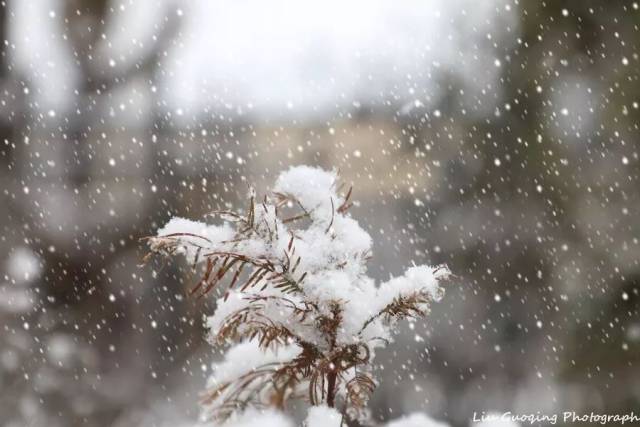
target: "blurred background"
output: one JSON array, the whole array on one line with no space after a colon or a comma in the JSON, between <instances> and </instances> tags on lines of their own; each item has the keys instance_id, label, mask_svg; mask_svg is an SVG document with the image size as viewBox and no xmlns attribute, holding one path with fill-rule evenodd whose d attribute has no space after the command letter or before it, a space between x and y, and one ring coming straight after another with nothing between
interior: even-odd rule
<instances>
[{"instance_id":1,"label":"blurred background","mask_svg":"<svg viewBox=\"0 0 640 427\"><path fill-rule=\"evenodd\" d=\"M186 426L193 423L209 365L220 353L203 342L202 316L213 311L211 302L185 296L194 279L186 265L139 264L146 250L140 238L151 234L173 214L197 219L214 208L237 206L252 182L264 191L278 172L296 163L338 168L345 181L356 185L354 214L375 239L371 273L383 281L412 263L447 263L459 277L425 323L401 333L395 346L377 356L381 384L370 406L376 419L384 420L418 410L458 426L468 425L474 411L554 412L567 410L617 413L640 408L640 128L640 11L633 1L435 0L377 1L207 0L8 0L0 2L0 419L1 426Z\"/></svg>"}]
</instances>

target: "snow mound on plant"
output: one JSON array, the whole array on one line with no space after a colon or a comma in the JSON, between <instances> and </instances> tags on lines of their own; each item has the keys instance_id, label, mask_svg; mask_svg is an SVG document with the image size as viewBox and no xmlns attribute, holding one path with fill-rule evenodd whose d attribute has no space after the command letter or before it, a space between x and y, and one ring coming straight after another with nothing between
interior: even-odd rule
<instances>
[{"instance_id":1,"label":"snow mound on plant","mask_svg":"<svg viewBox=\"0 0 640 427\"><path fill-rule=\"evenodd\" d=\"M323 405L319 406L313 406L309 408L308 415L305 421L305 427L340 427L342 422L342 415L335 409Z\"/></svg>"},{"instance_id":2,"label":"snow mound on plant","mask_svg":"<svg viewBox=\"0 0 640 427\"><path fill-rule=\"evenodd\" d=\"M256 341L252 340L235 345L228 350L223 361L212 365L213 374L209 380L210 385L215 385L232 380L257 369L265 365L289 362L300 353L300 349L293 346L287 346L281 347L276 350L267 350L261 349Z\"/></svg>"}]
</instances>

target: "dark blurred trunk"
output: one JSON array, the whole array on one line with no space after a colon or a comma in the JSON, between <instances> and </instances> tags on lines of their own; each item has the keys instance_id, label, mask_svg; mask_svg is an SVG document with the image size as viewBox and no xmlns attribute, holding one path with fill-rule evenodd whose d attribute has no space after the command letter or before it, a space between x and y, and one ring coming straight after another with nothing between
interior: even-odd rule
<instances>
[{"instance_id":1,"label":"dark blurred trunk","mask_svg":"<svg viewBox=\"0 0 640 427\"><path fill-rule=\"evenodd\" d=\"M7 58L7 51L5 43L0 43L0 89L4 89L0 93L1 100L10 105L11 99L6 99L11 97L11 94L7 92L9 72L9 64ZM10 141L13 131L12 121L10 115L11 109L5 106L6 110L0 116L0 152L7 149L6 141ZM5 2L0 2L0 41L7 40L7 7ZM6 152L2 157L3 161L9 159Z\"/></svg>"}]
</instances>

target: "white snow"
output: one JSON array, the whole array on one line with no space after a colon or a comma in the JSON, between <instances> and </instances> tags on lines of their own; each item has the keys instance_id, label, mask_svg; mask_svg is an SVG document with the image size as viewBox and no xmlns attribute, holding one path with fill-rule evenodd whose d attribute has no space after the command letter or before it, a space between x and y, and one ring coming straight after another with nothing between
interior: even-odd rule
<instances>
[{"instance_id":1,"label":"white snow","mask_svg":"<svg viewBox=\"0 0 640 427\"><path fill-rule=\"evenodd\" d=\"M386 424L386 427L446 427L449 425L443 422L437 421L421 413L415 413L399 418L390 422Z\"/></svg>"},{"instance_id":2,"label":"white snow","mask_svg":"<svg viewBox=\"0 0 640 427\"><path fill-rule=\"evenodd\" d=\"M341 427L342 415L335 409L323 405L309 407L308 415L305 421L305 427Z\"/></svg>"},{"instance_id":3,"label":"white snow","mask_svg":"<svg viewBox=\"0 0 640 427\"><path fill-rule=\"evenodd\" d=\"M281 347L276 350L266 350L260 349L256 341L246 341L232 347L226 352L224 361L212 365L213 374L209 380L209 386L216 386L233 380L249 372L254 371L260 367L274 363L285 363L290 361L296 357L300 351L299 347L291 346L285 346Z\"/></svg>"},{"instance_id":4,"label":"white snow","mask_svg":"<svg viewBox=\"0 0 640 427\"><path fill-rule=\"evenodd\" d=\"M243 412L235 414L225 422L221 424L214 424L213 427L294 427L293 421L283 413L279 411L271 409L259 410L253 408L249 408Z\"/></svg>"},{"instance_id":5,"label":"white snow","mask_svg":"<svg viewBox=\"0 0 640 427\"><path fill-rule=\"evenodd\" d=\"M330 172L302 165L304 166L293 167L286 171L281 173L276 182L274 187L274 191L291 195L301 202L305 209L311 213L316 220L329 222L331 218L331 202L333 199L336 209L341 202L335 191L335 186L337 182L337 176L335 171Z\"/></svg>"},{"instance_id":6,"label":"white snow","mask_svg":"<svg viewBox=\"0 0 640 427\"><path fill-rule=\"evenodd\" d=\"M215 389L227 383L242 379L246 386L244 390L240 392L239 396L248 399L253 398L268 399L269 388L260 390L261 394L251 386L261 382L263 378L247 379L245 375L257 372L261 369L270 368L289 362L299 354L300 348L293 346L282 346L277 349L260 349L256 340L239 343L233 346L228 350L223 361L212 364L213 373L208 380L207 385L208 389ZM213 420L215 412L233 390L233 386L229 386L215 398L203 403L201 417L203 421ZM251 426L255 420L251 417L241 417L230 425ZM272 413L274 422L282 420L281 414Z\"/></svg>"},{"instance_id":7,"label":"white snow","mask_svg":"<svg viewBox=\"0 0 640 427\"><path fill-rule=\"evenodd\" d=\"M411 267L407 270L404 275L390 280L382 284L378 292L377 302L382 307L392 302L394 298L401 296L405 296L417 293L422 293L428 295L432 301L439 301L442 296L442 289L439 284L439 280L446 279L450 274L449 270L445 267L433 267L423 265Z\"/></svg>"},{"instance_id":8,"label":"white snow","mask_svg":"<svg viewBox=\"0 0 640 427\"><path fill-rule=\"evenodd\" d=\"M183 254L189 263L194 263L198 254L198 262L204 261L203 255L207 252L223 246L225 241L232 239L235 234L235 230L228 224L224 224L220 226L205 224L207 223L176 217L174 217L162 228L158 230L158 236L166 236L178 239L184 243L177 247L178 253ZM156 247L152 244L152 249Z\"/></svg>"}]
</instances>

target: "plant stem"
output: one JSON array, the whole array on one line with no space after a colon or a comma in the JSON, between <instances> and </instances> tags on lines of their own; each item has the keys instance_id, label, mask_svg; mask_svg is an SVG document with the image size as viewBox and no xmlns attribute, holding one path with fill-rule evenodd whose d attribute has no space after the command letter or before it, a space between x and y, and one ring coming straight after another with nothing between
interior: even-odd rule
<instances>
[{"instance_id":1,"label":"plant stem","mask_svg":"<svg viewBox=\"0 0 640 427\"><path fill-rule=\"evenodd\" d=\"M327 376L327 405L332 408L335 406L336 382L337 377L337 373L335 370L330 372Z\"/></svg>"}]
</instances>

